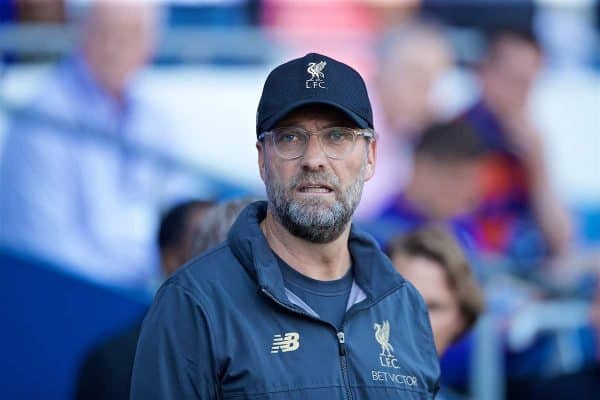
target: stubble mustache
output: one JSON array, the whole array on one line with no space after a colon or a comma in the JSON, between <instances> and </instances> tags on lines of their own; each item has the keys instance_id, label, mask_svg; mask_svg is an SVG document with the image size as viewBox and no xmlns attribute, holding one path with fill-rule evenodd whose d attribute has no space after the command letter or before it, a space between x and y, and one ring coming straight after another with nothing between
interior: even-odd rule
<instances>
[{"instance_id":1,"label":"stubble mustache","mask_svg":"<svg viewBox=\"0 0 600 400\"><path fill-rule=\"evenodd\" d=\"M340 182L337 176L326 172L306 171L302 171L293 177L287 189L292 192L296 191L300 187L310 185L324 185L330 188L334 192L336 199L341 195Z\"/></svg>"}]
</instances>

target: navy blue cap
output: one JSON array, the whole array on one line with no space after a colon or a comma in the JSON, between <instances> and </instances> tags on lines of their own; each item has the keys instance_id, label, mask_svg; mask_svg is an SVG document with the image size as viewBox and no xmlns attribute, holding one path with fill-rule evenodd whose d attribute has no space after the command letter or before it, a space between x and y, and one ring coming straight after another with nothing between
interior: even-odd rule
<instances>
[{"instance_id":1,"label":"navy blue cap","mask_svg":"<svg viewBox=\"0 0 600 400\"><path fill-rule=\"evenodd\" d=\"M349 66L331 58L320 54L310 53L301 58L295 59L278 66L268 76L264 85L257 112L256 131L257 135L271 129L290 112L301 106L316 104L322 104L331 106L343 112L361 128L373 128L372 109L365 84L359 73Z\"/></svg>"}]
</instances>

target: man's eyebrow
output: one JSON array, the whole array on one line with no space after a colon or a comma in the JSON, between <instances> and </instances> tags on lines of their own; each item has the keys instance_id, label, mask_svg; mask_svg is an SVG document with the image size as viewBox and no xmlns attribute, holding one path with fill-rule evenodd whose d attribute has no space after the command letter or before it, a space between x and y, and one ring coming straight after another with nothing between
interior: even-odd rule
<instances>
[{"instance_id":1,"label":"man's eyebrow","mask_svg":"<svg viewBox=\"0 0 600 400\"><path fill-rule=\"evenodd\" d=\"M322 127L326 128L333 127L346 126L350 127L354 126L353 122L349 120L343 119L338 119L330 121L323 122ZM281 126L297 126L304 120L300 118L288 119L280 121Z\"/></svg>"},{"instance_id":2,"label":"man's eyebrow","mask_svg":"<svg viewBox=\"0 0 600 400\"><path fill-rule=\"evenodd\" d=\"M351 125L353 121L342 119L338 120L331 121L331 123L326 123L325 126L331 126L329 127L338 126L344 126Z\"/></svg>"}]
</instances>

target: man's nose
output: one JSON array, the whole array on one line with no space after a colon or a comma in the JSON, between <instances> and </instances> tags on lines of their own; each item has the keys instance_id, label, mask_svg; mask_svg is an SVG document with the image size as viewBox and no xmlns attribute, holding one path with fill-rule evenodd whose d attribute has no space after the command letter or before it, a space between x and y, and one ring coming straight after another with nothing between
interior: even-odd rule
<instances>
[{"instance_id":1,"label":"man's nose","mask_svg":"<svg viewBox=\"0 0 600 400\"><path fill-rule=\"evenodd\" d=\"M310 135L308 139L307 146L303 156L301 159L303 168L311 170L315 170L323 168L327 161L327 157L321 145L319 137L314 135Z\"/></svg>"}]
</instances>

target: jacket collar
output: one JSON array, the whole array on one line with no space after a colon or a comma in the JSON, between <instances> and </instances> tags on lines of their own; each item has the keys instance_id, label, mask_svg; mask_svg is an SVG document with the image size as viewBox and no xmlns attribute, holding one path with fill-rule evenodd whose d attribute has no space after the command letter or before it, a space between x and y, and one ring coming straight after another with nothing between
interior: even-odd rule
<instances>
[{"instance_id":1,"label":"jacket collar","mask_svg":"<svg viewBox=\"0 0 600 400\"><path fill-rule=\"evenodd\" d=\"M266 217L267 207L267 202L261 201L250 204L242 211L233 225L228 236L229 245L233 253L246 270L255 280L260 288L266 290L279 301L286 304L290 303L283 281L277 260L259 226L262 220ZM364 293L368 302L375 302L393 290L403 285L405 281L395 270L390 261L381 251L373 238L352 225L349 240L349 247L352 258L356 283Z\"/></svg>"}]
</instances>

